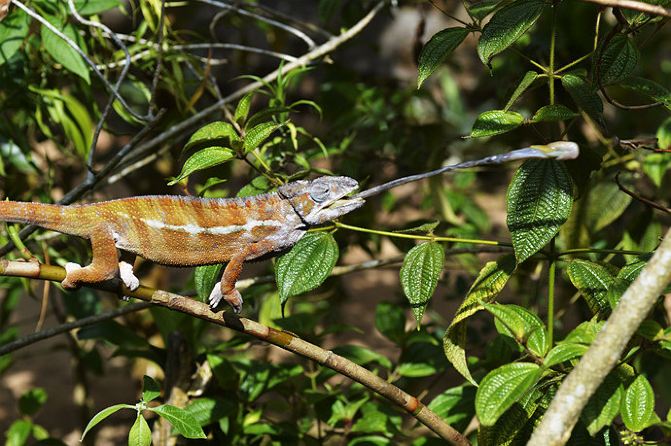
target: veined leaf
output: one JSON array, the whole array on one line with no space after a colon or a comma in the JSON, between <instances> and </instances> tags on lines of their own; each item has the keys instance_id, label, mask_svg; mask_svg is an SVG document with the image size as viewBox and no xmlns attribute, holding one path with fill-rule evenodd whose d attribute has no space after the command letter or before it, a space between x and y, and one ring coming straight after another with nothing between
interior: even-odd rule
<instances>
[{"instance_id":1,"label":"veined leaf","mask_svg":"<svg viewBox=\"0 0 671 446\"><path fill-rule=\"evenodd\" d=\"M613 420L620 411L620 406L624 391L622 383L615 373L610 373L589 400L581 415L581 419L585 424L590 435L594 436L604 427L610 425Z\"/></svg>"},{"instance_id":2,"label":"veined leaf","mask_svg":"<svg viewBox=\"0 0 671 446\"><path fill-rule=\"evenodd\" d=\"M482 20L484 18L496 9L501 2L501 0L482 0L472 3L465 3L464 5L468 10L471 15L478 20Z\"/></svg>"},{"instance_id":3,"label":"veined leaf","mask_svg":"<svg viewBox=\"0 0 671 446\"><path fill-rule=\"evenodd\" d=\"M269 121L257 125L245 131L243 147L244 153L247 153L255 149L263 143L274 131L282 125Z\"/></svg>"},{"instance_id":4,"label":"veined leaf","mask_svg":"<svg viewBox=\"0 0 671 446\"><path fill-rule=\"evenodd\" d=\"M603 181L598 183L590 190L589 194L590 206L587 212L587 226L592 232L596 232L606 227L622 215L630 203L632 199L629 195L621 191L616 183L612 181Z\"/></svg>"},{"instance_id":5,"label":"veined leaf","mask_svg":"<svg viewBox=\"0 0 671 446\"><path fill-rule=\"evenodd\" d=\"M501 415L528 392L530 388L536 384L543 373L543 369L538 364L521 362L507 364L492 371L485 376L479 386L476 394L475 405L477 416L483 426L493 426Z\"/></svg>"},{"instance_id":6,"label":"veined leaf","mask_svg":"<svg viewBox=\"0 0 671 446\"><path fill-rule=\"evenodd\" d=\"M422 84L438 67L463 41L470 31L462 27L453 27L444 29L433 35L429 41L424 45L419 56L418 65L418 76L417 83L419 88Z\"/></svg>"},{"instance_id":7,"label":"veined leaf","mask_svg":"<svg viewBox=\"0 0 671 446\"><path fill-rule=\"evenodd\" d=\"M657 187L661 187L664 178L671 165L671 154L665 153L648 153L643 160L643 171L652 181Z\"/></svg>"},{"instance_id":8,"label":"veined leaf","mask_svg":"<svg viewBox=\"0 0 671 446\"><path fill-rule=\"evenodd\" d=\"M547 335L544 324L538 316L519 306L511 304L506 305L500 304L484 304L485 309L497 318L497 328L502 327L498 331L502 334L506 334L514 338L516 342L527 346L529 350L538 357L544 357L549 348Z\"/></svg>"},{"instance_id":9,"label":"veined leaf","mask_svg":"<svg viewBox=\"0 0 671 446\"><path fill-rule=\"evenodd\" d=\"M123 4L118 0L74 0L75 7L80 15L84 16L98 14L105 11L121 6Z\"/></svg>"},{"instance_id":10,"label":"veined leaf","mask_svg":"<svg viewBox=\"0 0 671 446\"><path fill-rule=\"evenodd\" d=\"M229 148L217 146L209 147L196 152L188 158L184 164L180 173L177 177L169 182L168 185L173 185L177 183L195 172L219 165L229 161L235 157L233 151Z\"/></svg>"},{"instance_id":11,"label":"veined leaf","mask_svg":"<svg viewBox=\"0 0 671 446\"><path fill-rule=\"evenodd\" d=\"M504 106L504 111L507 111L522 94L538 77L538 73L534 71L527 71L508 101L505 107Z\"/></svg>"},{"instance_id":12,"label":"veined leaf","mask_svg":"<svg viewBox=\"0 0 671 446\"><path fill-rule=\"evenodd\" d=\"M585 344L571 343L560 343L550 350L547 354L544 360L544 365L547 367L551 367L574 358L580 357L586 352L589 347Z\"/></svg>"},{"instance_id":13,"label":"veined leaf","mask_svg":"<svg viewBox=\"0 0 671 446\"><path fill-rule=\"evenodd\" d=\"M602 85L609 85L620 81L629 77L636 67L638 63L639 53L637 48L628 36L622 34L618 34L609 41L608 46L604 49L598 62L598 73Z\"/></svg>"},{"instance_id":14,"label":"veined leaf","mask_svg":"<svg viewBox=\"0 0 671 446\"><path fill-rule=\"evenodd\" d=\"M187 411L178 407L166 404L165 404L147 409L152 411L168 421L180 434L186 438L198 439L207 437L196 419Z\"/></svg>"},{"instance_id":15,"label":"veined leaf","mask_svg":"<svg viewBox=\"0 0 671 446\"><path fill-rule=\"evenodd\" d=\"M29 31L29 18L25 12L17 9L13 11L10 15L0 22L0 66L6 62L18 51Z\"/></svg>"},{"instance_id":16,"label":"veined leaf","mask_svg":"<svg viewBox=\"0 0 671 446\"><path fill-rule=\"evenodd\" d=\"M218 146L225 142L231 143L239 138L237 133L232 125L223 121L215 121L204 126L197 130L189 139L184 147L184 150L188 150L195 146L201 146L205 144L212 146Z\"/></svg>"},{"instance_id":17,"label":"veined leaf","mask_svg":"<svg viewBox=\"0 0 671 446\"><path fill-rule=\"evenodd\" d=\"M238 124L242 124L246 121L251 107L251 103L254 96L255 92L250 92L241 98L236 107L234 114L234 119Z\"/></svg>"},{"instance_id":18,"label":"veined leaf","mask_svg":"<svg viewBox=\"0 0 671 446\"><path fill-rule=\"evenodd\" d=\"M563 163L553 160L528 160L518 169L512 180L507 193L507 224L512 236L512 240L516 258L519 264L543 248L558 232L560 227L567 219L570 213L572 205L572 183L571 178Z\"/></svg>"},{"instance_id":19,"label":"veined leaf","mask_svg":"<svg viewBox=\"0 0 671 446\"><path fill-rule=\"evenodd\" d=\"M669 117L661 124L656 133L659 148L666 150L671 150L671 117Z\"/></svg>"},{"instance_id":20,"label":"veined leaf","mask_svg":"<svg viewBox=\"0 0 671 446\"><path fill-rule=\"evenodd\" d=\"M572 283L579 290L586 300L588 305L593 313L602 315L610 311L610 306L607 299L608 290L614 285L615 279L609 270L602 265L585 260L575 259L568 263L567 272Z\"/></svg>"},{"instance_id":21,"label":"veined leaf","mask_svg":"<svg viewBox=\"0 0 671 446\"><path fill-rule=\"evenodd\" d=\"M138 413L136 419L129 432L128 439L128 446L147 446L151 445L151 431L146 420L144 418L141 413Z\"/></svg>"},{"instance_id":22,"label":"veined leaf","mask_svg":"<svg viewBox=\"0 0 671 446\"><path fill-rule=\"evenodd\" d=\"M130 409L135 410L135 406L127 404L117 404L103 409L93 416L87 425L81 437L80 442L90 430L106 418L118 411L122 409Z\"/></svg>"},{"instance_id":23,"label":"veined leaf","mask_svg":"<svg viewBox=\"0 0 671 446\"><path fill-rule=\"evenodd\" d=\"M510 111L500 110L491 110L482 113L478 116L471 131L470 137L474 138L497 135L508 132L522 125L524 121L524 117L518 113Z\"/></svg>"},{"instance_id":24,"label":"veined leaf","mask_svg":"<svg viewBox=\"0 0 671 446\"><path fill-rule=\"evenodd\" d=\"M400 278L404 293L409 301L418 326L419 325L427 304L434 292L444 265L444 249L441 244L433 242L426 242L412 248L405 256L400 272Z\"/></svg>"},{"instance_id":25,"label":"veined leaf","mask_svg":"<svg viewBox=\"0 0 671 446\"><path fill-rule=\"evenodd\" d=\"M667 109L671 110L671 92L663 86L651 80L633 76L626 79L619 83L619 85L625 88L641 94L653 100L653 101L662 103Z\"/></svg>"},{"instance_id":26,"label":"veined leaf","mask_svg":"<svg viewBox=\"0 0 671 446\"><path fill-rule=\"evenodd\" d=\"M647 264L648 260L642 258L629 263L623 266L617 274L617 278L623 280L628 284L631 284L636 278Z\"/></svg>"},{"instance_id":27,"label":"veined leaf","mask_svg":"<svg viewBox=\"0 0 671 446\"><path fill-rule=\"evenodd\" d=\"M330 274L337 261L339 254L337 243L331 234L323 232L307 233L289 252L279 257L276 264L275 272L281 304L285 304L289 297L309 291L319 286Z\"/></svg>"},{"instance_id":28,"label":"veined leaf","mask_svg":"<svg viewBox=\"0 0 671 446\"><path fill-rule=\"evenodd\" d=\"M583 77L576 74L569 73L561 77L562 84L579 108L585 112L597 125L604 127L605 123L603 117L603 104L600 98L591 85Z\"/></svg>"},{"instance_id":29,"label":"veined leaf","mask_svg":"<svg viewBox=\"0 0 671 446\"><path fill-rule=\"evenodd\" d=\"M482 269L456 313L454 318L446 332L443 339L443 347L445 355L459 373L476 386L475 381L471 375L466 362L465 345L466 326L464 320L483 308L481 302L491 302L504 287L516 267L515 260L512 255L506 255L495 261L488 262Z\"/></svg>"},{"instance_id":30,"label":"veined leaf","mask_svg":"<svg viewBox=\"0 0 671 446\"><path fill-rule=\"evenodd\" d=\"M158 383L152 378L150 376L144 375L143 380L143 389L142 398L145 403L147 403L157 398L160 394L160 387Z\"/></svg>"},{"instance_id":31,"label":"veined leaf","mask_svg":"<svg viewBox=\"0 0 671 446\"><path fill-rule=\"evenodd\" d=\"M70 45L43 25L40 27L43 47L55 61L61 64L64 68L85 80L87 84L90 84L90 79L88 67L79 53L73 49ZM47 17L51 23L79 46L82 50L86 50L84 42L79 35L73 25L69 24L65 25L54 23L55 19Z\"/></svg>"},{"instance_id":32,"label":"veined leaf","mask_svg":"<svg viewBox=\"0 0 671 446\"><path fill-rule=\"evenodd\" d=\"M540 122L548 122L563 121L575 118L580 115L562 104L555 104L553 105L547 105L542 107L538 110L536 112L530 120L535 123Z\"/></svg>"},{"instance_id":33,"label":"veined leaf","mask_svg":"<svg viewBox=\"0 0 671 446\"><path fill-rule=\"evenodd\" d=\"M214 287L217 286L222 274L223 264L217 264L215 265L205 265L196 267L194 273L194 280L198 297L201 302L207 302L210 294Z\"/></svg>"},{"instance_id":34,"label":"veined leaf","mask_svg":"<svg viewBox=\"0 0 671 446\"><path fill-rule=\"evenodd\" d=\"M492 57L506 49L518 39L534 24L541 14L546 4L544 0L516 0L507 6L497 11L483 29L477 48L479 56L482 62L487 64Z\"/></svg>"},{"instance_id":35,"label":"veined leaf","mask_svg":"<svg viewBox=\"0 0 671 446\"><path fill-rule=\"evenodd\" d=\"M653 390L648 380L642 375L638 375L625 392L620 408L622 420L628 429L635 432L639 432L659 420L654 411L655 401Z\"/></svg>"}]
</instances>

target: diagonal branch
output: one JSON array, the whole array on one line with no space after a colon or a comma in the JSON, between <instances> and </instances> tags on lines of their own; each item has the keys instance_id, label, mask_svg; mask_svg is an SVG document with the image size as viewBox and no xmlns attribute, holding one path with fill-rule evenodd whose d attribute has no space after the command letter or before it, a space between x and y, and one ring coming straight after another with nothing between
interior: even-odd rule
<instances>
[{"instance_id":1,"label":"diagonal branch","mask_svg":"<svg viewBox=\"0 0 671 446\"><path fill-rule=\"evenodd\" d=\"M633 0L583 0L583 1L597 4L606 7L620 8L634 10L649 14L667 17L671 17L671 10L665 8L661 6Z\"/></svg>"},{"instance_id":2,"label":"diagonal branch","mask_svg":"<svg viewBox=\"0 0 671 446\"><path fill-rule=\"evenodd\" d=\"M268 327L250 319L238 317L229 312L212 312L207 304L177 294L142 286L133 292L122 286L118 279L93 285L94 288L129 296L193 316L198 318L248 335L314 361L356 381L376 393L386 398L403 409L443 439L453 444L462 446L471 445L467 438L445 422L416 398L363 367L343 357L304 340L289 332ZM0 275L22 277L54 281L62 281L65 276L65 270L59 266L43 265L36 262L23 262L0 260Z\"/></svg>"}]
</instances>

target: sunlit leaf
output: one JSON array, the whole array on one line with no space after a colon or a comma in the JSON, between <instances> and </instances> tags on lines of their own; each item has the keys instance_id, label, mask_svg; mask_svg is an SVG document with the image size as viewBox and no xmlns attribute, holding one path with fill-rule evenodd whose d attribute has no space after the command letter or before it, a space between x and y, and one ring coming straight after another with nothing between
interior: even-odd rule
<instances>
[{"instance_id":1,"label":"sunlit leaf","mask_svg":"<svg viewBox=\"0 0 671 446\"><path fill-rule=\"evenodd\" d=\"M620 81L630 76L638 64L639 54L638 50L631 38L623 34L618 34L608 42L608 46L604 49L598 62L598 74L602 85L609 85Z\"/></svg>"},{"instance_id":2,"label":"sunlit leaf","mask_svg":"<svg viewBox=\"0 0 671 446\"><path fill-rule=\"evenodd\" d=\"M167 184L172 186L195 172L219 165L229 161L235 157L234 152L229 148L217 146L213 146L198 151L191 155L185 162L179 175Z\"/></svg>"},{"instance_id":3,"label":"sunlit leaf","mask_svg":"<svg viewBox=\"0 0 671 446\"><path fill-rule=\"evenodd\" d=\"M580 115L562 104L555 104L553 105L547 105L542 107L538 110L536 112L531 119L532 122L552 122L570 120Z\"/></svg>"},{"instance_id":4,"label":"sunlit leaf","mask_svg":"<svg viewBox=\"0 0 671 446\"><path fill-rule=\"evenodd\" d=\"M506 112L515 102L538 77L538 73L534 71L527 71L522 79L509 99L504 109Z\"/></svg>"},{"instance_id":5,"label":"sunlit leaf","mask_svg":"<svg viewBox=\"0 0 671 446\"><path fill-rule=\"evenodd\" d=\"M607 298L607 293L610 288L615 282L615 278L607 268L600 264L580 259L574 259L568 265L567 272L572 283L581 293L587 302L590 309L593 313L604 314L611 310Z\"/></svg>"},{"instance_id":6,"label":"sunlit leaf","mask_svg":"<svg viewBox=\"0 0 671 446\"><path fill-rule=\"evenodd\" d=\"M471 130L470 137L476 138L480 137L491 136L508 132L520 126L524 123L524 117L518 113L510 111L500 110L491 110L482 113L478 116Z\"/></svg>"},{"instance_id":7,"label":"sunlit leaf","mask_svg":"<svg viewBox=\"0 0 671 446\"><path fill-rule=\"evenodd\" d=\"M221 121L214 121L200 128L192 135L184 146L184 150L188 150L195 146L204 146L202 145L218 146L225 142L230 143L233 141L238 139L238 135L233 126L227 122Z\"/></svg>"},{"instance_id":8,"label":"sunlit leaf","mask_svg":"<svg viewBox=\"0 0 671 446\"><path fill-rule=\"evenodd\" d=\"M419 88L422 84L438 67L461 43L469 33L468 29L461 27L445 28L434 35L424 46L419 56L418 67L418 76L417 83Z\"/></svg>"},{"instance_id":9,"label":"sunlit leaf","mask_svg":"<svg viewBox=\"0 0 671 446\"><path fill-rule=\"evenodd\" d=\"M400 278L404 293L409 301L417 323L419 324L427 304L434 292L444 265L444 249L441 244L433 242L426 242L413 247L406 255L400 271Z\"/></svg>"},{"instance_id":10,"label":"sunlit leaf","mask_svg":"<svg viewBox=\"0 0 671 446\"><path fill-rule=\"evenodd\" d=\"M207 438L198 422L188 411L168 404L157 406L149 409L168 421L183 437L192 439Z\"/></svg>"},{"instance_id":11,"label":"sunlit leaf","mask_svg":"<svg viewBox=\"0 0 671 446\"><path fill-rule=\"evenodd\" d=\"M603 428L610 425L613 420L620 411L620 406L624 391L622 383L614 373L610 373L589 400L581 415L581 419L585 424L589 433L593 436Z\"/></svg>"},{"instance_id":12,"label":"sunlit leaf","mask_svg":"<svg viewBox=\"0 0 671 446\"><path fill-rule=\"evenodd\" d=\"M61 64L64 68L82 78L88 85L90 82L89 69L81 55L63 39L52 32L46 26L41 25L41 31L42 43L47 53L57 62ZM79 46L84 52L83 42L73 25L69 24L63 26L50 20L51 23Z\"/></svg>"},{"instance_id":13,"label":"sunlit leaf","mask_svg":"<svg viewBox=\"0 0 671 446\"><path fill-rule=\"evenodd\" d=\"M0 22L0 66L6 62L18 51L29 31L29 17L21 10L14 10L10 15Z\"/></svg>"},{"instance_id":14,"label":"sunlit leaf","mask_svg":"<svg viewBox=\"0 0 671 446\"><path fill-rule=\"evenodd\" d=\"M648 380L642 375L638 375L625 391L620 408L622 420L627 428L634 432L639 432L657 421L658 419L654 411L655 405L655 400L653 390Z\"/></svg>"}]
</instances>

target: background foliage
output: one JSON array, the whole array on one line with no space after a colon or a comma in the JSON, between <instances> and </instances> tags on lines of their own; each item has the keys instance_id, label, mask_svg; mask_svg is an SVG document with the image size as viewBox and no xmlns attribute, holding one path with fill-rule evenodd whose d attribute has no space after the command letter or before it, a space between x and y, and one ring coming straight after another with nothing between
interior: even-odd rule
<instances>
[{"instance_id":1,"label":"background foliage","mask_svg":"<svg viewBox=\"0 0 671 446\"><path fill-rule=\"evenodd\" d=\"M536 160L438 177L369 199L365 207L305 236L292 252L247 269L261 278L244 290L246 317L292 333L360 364L422 400L441 418L478 445L524 444L565 376L584 353L625 290L643 268L669 222L671 146L671 68L668 17L570 0L486 0L478 2L405 2L385 6L363 32L325 57L291 70L283 69L355 25L376 4L343 0L311 2L182 2L95 0L13 2L0 27L0 182L3 199L66 203L159 193L220 197L256 195L295 179L331 173L352 176L365 186L450 163L562 139L578 142L582 153L577 161ZM3 381L1 422L9 445L74 443L88 425L84 441L141 444L204 440L225 444L442 444L412 418L369 389L315 363L185 315L156 307L132 307L108 294L85 289L73 293L25 279L1 277L0 346L38 329L127 307L127 312L0 358ZM670 301L662 296L621 360L584 409L570 444L662 444L669 441ZM8 259L29 258L60 265L71 260L86 264L89 248L84 240L41 231L21 242L14 224L0 235ZM135 267L144 283L205 300L221 266L175 271L140 261ZM27 371L30 383L18 385L18 376ZM335 264L356 266L338 272Z\"/></svg>"}]
</instances>

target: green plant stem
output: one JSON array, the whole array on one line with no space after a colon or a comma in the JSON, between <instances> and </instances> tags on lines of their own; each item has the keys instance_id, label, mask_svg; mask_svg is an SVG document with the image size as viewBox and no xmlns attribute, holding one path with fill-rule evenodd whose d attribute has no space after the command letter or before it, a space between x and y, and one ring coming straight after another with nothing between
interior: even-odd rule
<instances>
[{"instance_id":1,"label":"green plant stem","mask_svg":"<svg viewBox=\"0 0 671 446\"><path fill-rule=\"evenodd\" d=\"M478 244L513 247L510 243L489 240L477 239L465 239L453 237L449 237L428 235L416 235L371 229L354 226L338 222L335 222L335 226L339 228L352 230L367 233L399 238L433 241L440 242L449 242L475 244Z\"/></svg>"},{"instance_id":2,"label":"green plant stem","mask_svg":"<svg viewBox=\"0 0 671 446\"><path fill-rule=\"evenodd\" d=\"M563 251L556 254L556 258L557 257L575 254L588 253L612 254L633 255L646 255L651 254L651 252L639 251L627 250L609 249L587 248L576 248Z\"/></svg>"},{"instance_id":3,"label":"green plant stem","mask_svg":"<svg viewBox=\"0 0 671 446\"><path fill-rule=\"evenodd\" d=\"M555 55L556 33L556 6L553 5L552 10L551 38L550 45L550 52L548 73L549 91L550 98L549 99L550 105L554 105L555 101L555 78L556 76L554 71L555 67Z\"/></svg>"},{"instance_id":4,"label":"green plant stem","mask_svg":"<svg viewBox=\"0 0 671 446\"><path fill-rule=\"evenodd\" d=\"M555 71L554 74L557 75L570 68L589 58L593 54L593 50L592 52L588 53L560 68Z\"/></svg>"},{"instance_id":5,"label":"green plant stem","mask_svg":"<svg viewBox=\"0 0 671 446\"><path fill-rule=\"evenodd\" d=\"M549 268L548 271L548 301L547 316L548 338L548 344L551 349L553 344L554 322L555 294L556 259L555 252L555 238L552 238L550 245Z\"/></svg>"}]
</instances>

